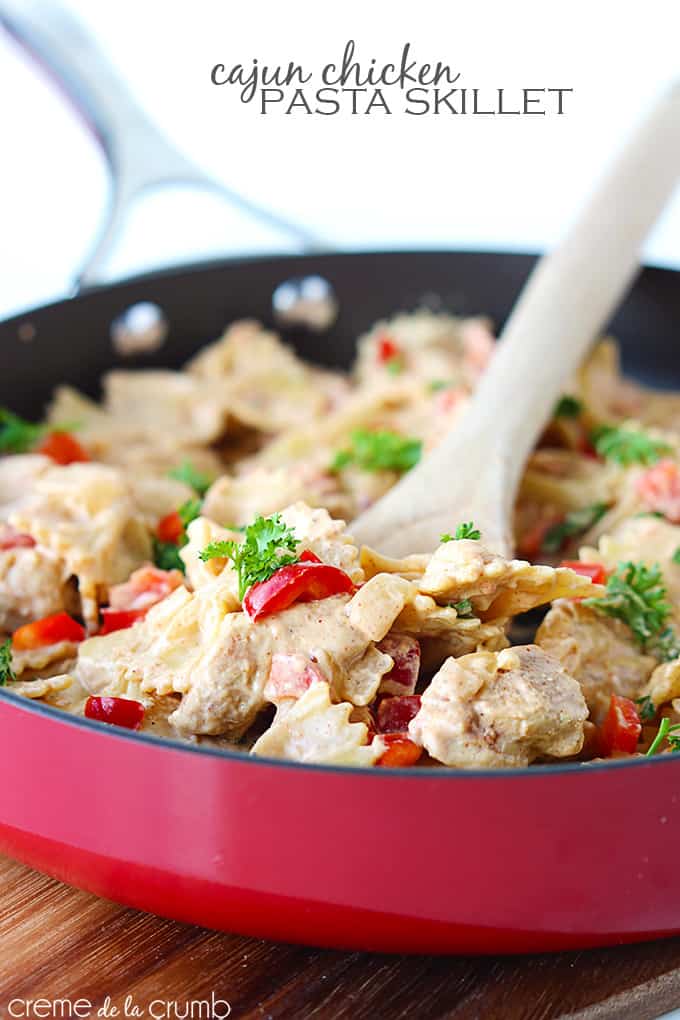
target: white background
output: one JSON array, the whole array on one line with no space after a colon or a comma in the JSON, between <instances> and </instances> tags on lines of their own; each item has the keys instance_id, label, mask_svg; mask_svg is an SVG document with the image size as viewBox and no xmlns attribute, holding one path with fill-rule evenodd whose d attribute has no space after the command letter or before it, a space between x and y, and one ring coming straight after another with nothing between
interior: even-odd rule
<instances>
[{"instance_id":1,"label":"white background","mask_svg":"<svg viewBox=\"0 0 680 1020\"><path fill-rule=\"evenodd\" d=\"M236 190L307 225L339 247L453 246L539 249L554 242L633 123L658 92L680 73L680 6L676 0L648 0L644 3L510 0L345 0L335 3L307 0L241 2L146 0L64 0L85 22L142 106L185 153ZM0 32L0 86L2 129L0 172L0 316L65 293L93 237L109 193L106 172L96 143L42 75ZM356 39L360 57L395 60L407 39L419 61L445 60L462 73L461 84L471 88L574 87L566 116L532 118L367 116L261 116L239 103L234 89L210 85L210 70L214 63L297 61L315 68L338 58L348 37ZM138 210L111 268L118 274L197 253L271 247L258 229L222 214L205 198L194 204L170 194ZM647 245L648 261L680 265L680 200L678 196Z\"/></svg>"}]
</instances>

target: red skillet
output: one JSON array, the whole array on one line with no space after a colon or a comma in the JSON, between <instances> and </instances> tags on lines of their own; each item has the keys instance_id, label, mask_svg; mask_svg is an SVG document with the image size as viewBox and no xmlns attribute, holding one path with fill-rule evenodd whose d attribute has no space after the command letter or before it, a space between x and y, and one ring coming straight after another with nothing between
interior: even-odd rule
<instances>
[{"instance_id":1,"label":"red skillet","mask_svg":"<svg viewBox=\"0 0 680 1020\"><path fill-rule=\"evenodd\" d=\"M435 952L527 952L639 940L680 932L680 870L676 864L680 827L680 757L608 765L539 767L510 773L413 770L360 771L286 764L185 747L70 717L1 691L0 712L0 850L61 879L116 900L174 918L274 939L360 949ZM472 313L485 311L502 323L533 262L528 256L475 253L372 253L233 261L146 277L107 287L0 324L0 349L3 353L0 401L21 413L38 415L53 386L65 380L94 393L101 373L120 363L110 345L110 324L135 302L154 301L167 319L170 333L162 350L126 360L126 366L178 365L236 316L253 316L270 321L273 289L286 280L318 273L334 287L341 313L335 327L321 337L294 331L286 336L302 352L328 364L347 365L356 335L379 317L436 295L445 308ZM680 384L675 354L680 298L678 273L648 268L612 323L630 372L662 385Z\"/></svg>"}]
</instances>

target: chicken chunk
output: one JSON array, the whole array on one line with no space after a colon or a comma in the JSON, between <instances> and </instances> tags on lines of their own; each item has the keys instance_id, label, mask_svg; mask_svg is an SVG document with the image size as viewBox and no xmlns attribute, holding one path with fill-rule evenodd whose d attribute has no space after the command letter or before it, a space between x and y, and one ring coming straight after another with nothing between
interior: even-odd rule
<instances>
[{"instance_id":1,"label":"chicken chunk","mask_svg":"<svg viewBox=\"0 0 680 1020\"><path fill-rule=\"evenodd\" d=\"M532 645L507 649L498 653L481 652L446 661L422 696L421 709L409 725L409 736L435 759L447 765L461 768L522 767L541 757L561 758L577 754L581 750L588 711L579 685L556 660L537 647Z\"/></svg>"},{"instance_id":2,"label":"chicken chunk","mask_svg":"<svg viewBox=\"0 0 680 1020\"><path fill-rule=\"evenodd\" d=\"M393 659L377 649L371 639L351 622L348 612L350 597L343 595L298 605L254 622L244 613L234 611L230 572L224 571L192 594L181 587L150 609L145 619L128 629L86 641L80 646L75 676L93 693L117 695L133 681L140 682L142 690L164 695L174 692L185 695L171 722L184 734L221 734L238 740L268 701L263 693L270 675L273 655L299 655L311 661L332 687L335 698L359 705L369 704L375 696L383 676L393 668Z\"/></svg>"},{"instance_id":3,"label":"chicken chunk","mask_svg":"<svg viewBox=\"0 0 680 1020\"><path fill-rule=\"evenodd\" d=\"M570 675L579 682L594 721L601 722L608 710L612 693L632 699L639 697L657 664L657 659L641 653L635 643L629 628L621 621L603 615L591 608L573 600L557 600L537 630L536 642L545 652L559 660Z\"/></svg>"}]
</instances>

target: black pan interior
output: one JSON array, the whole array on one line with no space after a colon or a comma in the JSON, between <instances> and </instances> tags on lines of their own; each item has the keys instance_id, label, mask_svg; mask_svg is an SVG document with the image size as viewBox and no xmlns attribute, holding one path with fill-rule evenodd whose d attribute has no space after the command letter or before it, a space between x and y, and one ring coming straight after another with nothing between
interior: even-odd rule
<instances>
[{"instance_id":1,"label":"black pan interior","mask_svg":"<svg viewBox=\"0 0 680 1020\"><path fill-rule=\"evenodd\" d=\"M219 335L226 323L245 315L272 324L272 292L284 281L317 273L331 282L340 304L340 315L333 329L321 336L292 331L284 335L305 356L322 364L348 367L353 357L355 338L379 318L424 305L457 313L489 315L500 328L534 263L536 256L515 254L426 251L295 256L220 261L142 276L0 322L0 403L21 414L38 418L55 385L66 381L95 396L102 373L116 365L137 368L180 365L192 352ZM641 380L666 388L680 382L676 345L680 324L680 272L646 267L609 327L621 342L626 370ZM171 326L166 344L154 354L122 359L115 356L110 340L110 323L133 303L147 300L159 304Z\"/></svg>"}]
</instances>

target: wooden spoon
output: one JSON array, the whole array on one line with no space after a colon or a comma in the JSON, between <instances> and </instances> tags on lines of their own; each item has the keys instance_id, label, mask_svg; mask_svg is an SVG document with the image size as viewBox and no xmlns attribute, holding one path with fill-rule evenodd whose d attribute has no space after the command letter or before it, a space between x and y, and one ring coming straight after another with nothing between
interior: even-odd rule
<instances>
[{"instance_id":1,"label":"wooden spoon","mask_svg":"<svg viewBox=\"0 0 680 1020\"><path fill-rule=\"evenodd\" d=\"M527 282L504 329L492 361L464 415L434 451L350 526L355 539L393 557L434 550L442 532L450 532L459 522L474 520L486 545L508 555L512 549L511 515L523 467L565 384L573 377L590 343L605 326L638 269L638 249L672 193L680 174L680 83L660 100L624 149L561 244L538 263Z\"/></svg>"}]
</instances>

